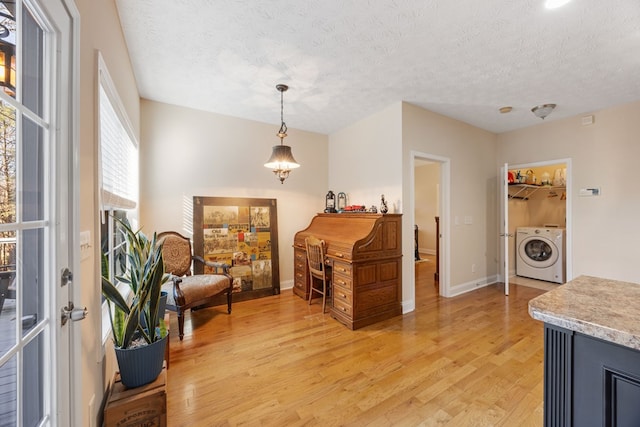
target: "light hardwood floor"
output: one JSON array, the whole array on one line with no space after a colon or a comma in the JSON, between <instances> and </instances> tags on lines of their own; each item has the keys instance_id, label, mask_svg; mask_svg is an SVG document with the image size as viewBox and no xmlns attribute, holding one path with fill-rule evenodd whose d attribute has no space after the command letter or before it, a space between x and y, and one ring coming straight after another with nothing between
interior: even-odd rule
<instances>
[{"instance_id":1,"label":"light hardwood floor","mask_svg":"<svg viewBox=\"0 0 640 427\"><path fill-rule=\"evenodd\" d=\"M221 306L186 314L184 342L178 341L176 314L171 315L171 364L168 372L167 405L169 426L541 426L543 390L543 325L528 315L526 302L545 291L521 286L512 286L509 298L503 295L503 286L496 284L449 300L438 296L433 285L433 261L416 264L416 311L354 331L349 330L326 314L322 315L319 301L309 305L290 291L283 291L281 295L236 303L230 316Z\"/></svg>"}]
</instances>

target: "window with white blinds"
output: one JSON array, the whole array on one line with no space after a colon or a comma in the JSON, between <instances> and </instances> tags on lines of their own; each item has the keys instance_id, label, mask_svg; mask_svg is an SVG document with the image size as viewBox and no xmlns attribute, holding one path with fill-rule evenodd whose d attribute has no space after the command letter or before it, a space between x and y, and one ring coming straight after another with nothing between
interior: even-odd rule
<instances>
[{"instance_id":1,"label":"window with white blinds","mask_svg":"<svg viewBox=\"0 0 640 427\"><path fill-rule=\"evenodd\" d=\"M101 210L122 209L135 209L138 199L138 147L130 136L115 109L101 81L99 97L100 156L101 192Z\"/></svg>"},{"instance_id":2,"label":"window with white blinds","mask_svg":"<svg viewBox=\"0 0 640 427\"><path fill-rule=\"evenodd\" d=\"M101 221L100 237L101 249L107 260L110 280L117 282L117 277L123 274L127 266L126 247L119 223L116 219L127 219L133 228L137 229L138 179L138 144L121 100L110 76L101 54L97 54L99 104L97 111L97 117L99 129L99 150L98 163L100 186L99 198ZM109 307L103 298L102 311L102 346L110 335ZM117 286L126 300L130 291L129 285L119 282ZM101 270L101 264L97 269Z\"/></svg>"}]
</instances>

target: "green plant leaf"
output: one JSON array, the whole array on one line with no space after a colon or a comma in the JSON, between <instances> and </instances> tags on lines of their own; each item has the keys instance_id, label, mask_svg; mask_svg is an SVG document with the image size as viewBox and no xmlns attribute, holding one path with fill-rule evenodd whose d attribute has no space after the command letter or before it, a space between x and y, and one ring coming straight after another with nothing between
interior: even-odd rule
<instances>
[{"instance_id":1,"label":"green plant leaf","mask_svg":"<svg viewBox=\"0 0 640 427\"><path fill-rule=\"evenodd\" d=\"M162 328L155 328L162 322L161 315L158 311L162 286L169 278L165 273L162 255L162 244L158 243L156 232L150 240L141 230L134 232L126 219L115 219L120 222L122 232L127 244L127 256L129 263L127 270L124 275L116 277L119 281L128 285L132 292L130 304L124 299L116 287L108 278L108 272L103 265L102 291L109 304L114 306L114 313L110 320L115 344L121 348L128 348L136 337L140 336L148 343L152 343L166 336L166 330L163 335ZM142 326L147 325L147 330Z\"/></svg>"}]
</instances>

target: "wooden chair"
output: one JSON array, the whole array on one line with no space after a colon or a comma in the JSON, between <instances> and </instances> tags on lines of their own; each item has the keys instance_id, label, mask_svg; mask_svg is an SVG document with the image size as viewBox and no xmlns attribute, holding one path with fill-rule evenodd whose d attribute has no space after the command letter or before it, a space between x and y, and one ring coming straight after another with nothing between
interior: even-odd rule
<instances>
[{"instance_id":1,"label":"wooden chair","mask_svg":"<svg viewBox=\"0 0 640 427\"><path fill-rule=\"evenodd\" d=\"M326 300L330 287L330 276L327 272L327 267L324 262L325 260L325 242L309 235L305 240L307 259L309 274L309 305L311 304L314 292L318 293L322 295L322 305L323 313L325 312ZM314 286L314 277L322 282L322 288L320 289Z\"/></svg>"},{"instance_id":2,"label":"wooden chair","mask_svg":"<svg viewBox=\"0 0 640 427\"><path fill-rule=\"evenodd\" d=\"M158 234L158 241L163 243L162 252L165 272L171 275L171 280L163 286L163 290L167 291L167 308L178 313L179 337L182 341L184 334L184 312L189 309L193 310L211 305L216 297L222 294L227 294L227 312L231 314L232 294L232 286L233 280L228 271L229 267L227 264L209 262L200 257L192 255L190 239L176 232L168 231ZM214 274L191 275L191 264L196 261L214 269Z\"/></svg>"}]
</instances>

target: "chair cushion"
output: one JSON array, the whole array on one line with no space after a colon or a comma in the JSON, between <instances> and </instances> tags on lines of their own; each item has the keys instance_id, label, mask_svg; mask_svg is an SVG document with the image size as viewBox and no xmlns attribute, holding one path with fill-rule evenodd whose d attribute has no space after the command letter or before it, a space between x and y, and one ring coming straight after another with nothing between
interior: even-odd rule
<instances>
[{"instance_id":1,"label":"chair cushion","mask_svg":"<svg viewBox=\"0 0 640 427\"><path fill-rule=\"evenodd\" d=\"M184 295L186 304L208 298L216 295L222 292L230 286L228 277L221 275L208 275L197 275L182 277L182 281L179 286ZM162 290L168 291L167 305L176 306L173 291L173 282L169 281L163 285Z\"/></svg>"}]
</instances>

